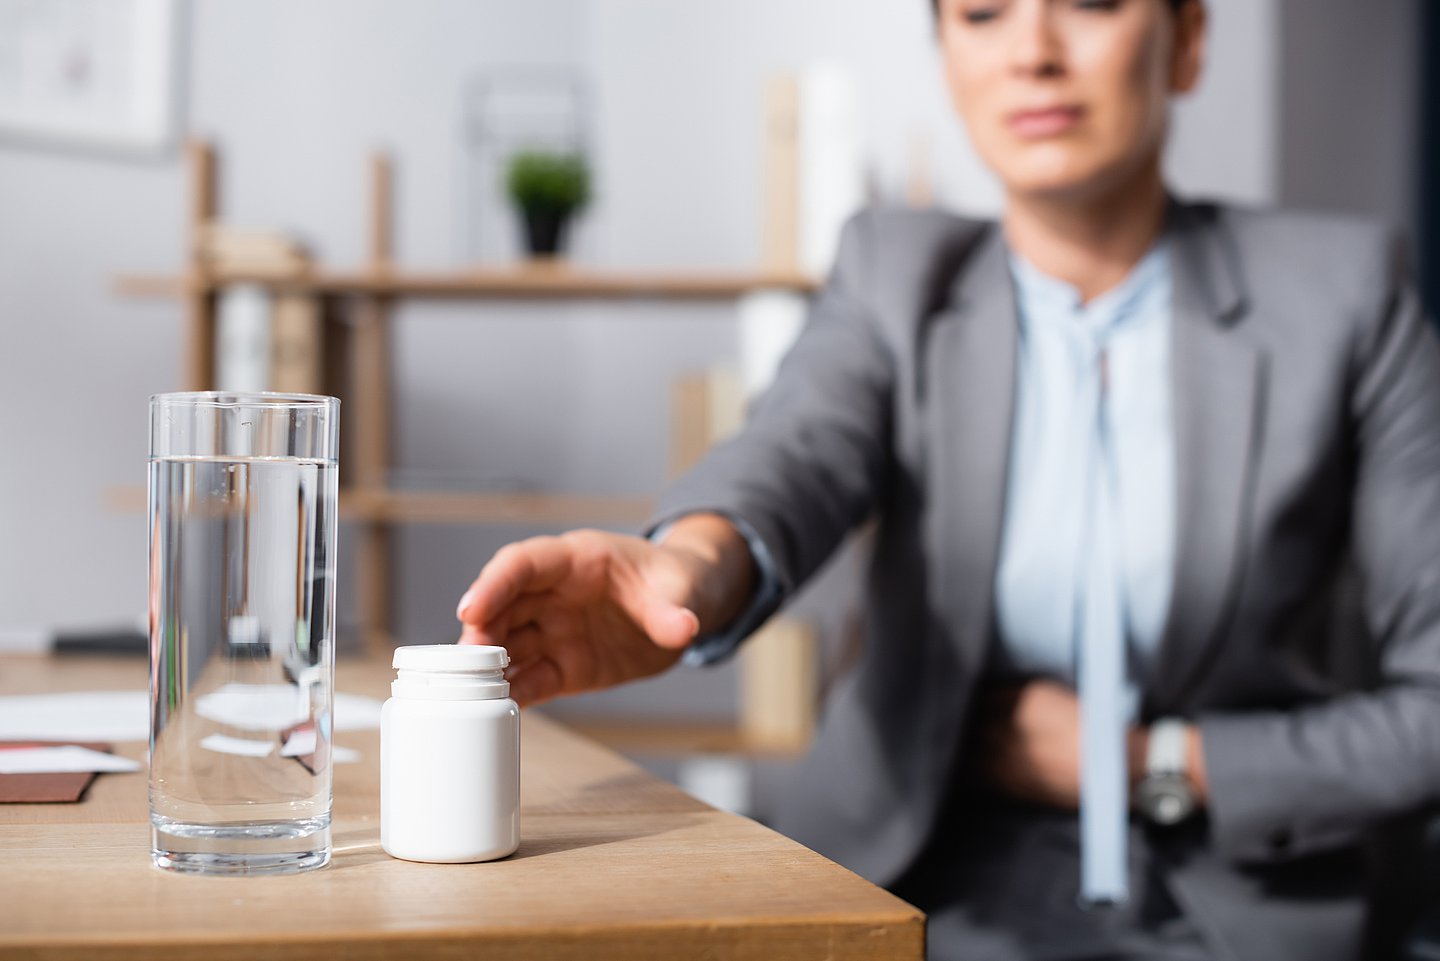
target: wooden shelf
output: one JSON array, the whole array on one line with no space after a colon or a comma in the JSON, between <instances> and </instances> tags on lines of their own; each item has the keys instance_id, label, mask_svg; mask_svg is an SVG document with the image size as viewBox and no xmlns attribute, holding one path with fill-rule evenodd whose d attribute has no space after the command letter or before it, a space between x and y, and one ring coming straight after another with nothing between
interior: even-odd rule
<instances>
[{"instance_id":1,"label":"wooden shelf","mask_svg":"<svg viewBox=\"0 0 1440 961\"><path fill-rule=\"evenodd\" d=\"M639 526L651 515L654 501L645 497L532 493L489 493L410 491L354 491L342 492L341 515L388 523L437 524L463 523L482 524L527 523L550 525L605 524Z\"/></svg>"},{"instance_id":2,"label":"wooden shelf","mask_svg":"<svg viewBox=\"0 0 1440 961\"><path fill-rule=\"evenodd\" d=\"M347 413L347 483L340 496L340 515L355 523L359 618L369 651L380 657L390 648L391 531L399 524L506 524L556 528L591 525L621 529L639 527L651 513L652 501L644 497L558 493L493 493L388 489L387 482L393 458L392 336L395 306L406 299L731 301L755 291L814 292L819 283L793 267L794 257L772 257L773 268L702 271L603 268L560 261L525 262L442 271L409 270L392 260L393 168L381 153L371 159L366 259L356 268L335 271L316 264L286 241L261 243L265 256L246 258L235 253L243 231L229 233L229 249L219 242L218 158L211 146L195 140L185 147L190 174L186 262L173 274L120 275L113 283L120 296L178 298L183 316L182 389L201 390L217 387L215 363L220 292L239 283L257 284L278 294L295 294L326 333L317 380L328 393L344 393ZM123 510L145 510L145 490L132 488L106 492L111 505Z\"/></svg>"},{"instance_id":3,"label":"wooden shelf","mask_svg":"<svg viewBox=\"0 0 1440 961\"><path fill-rule=\"evenodd\" d=\"M435 524L528 524L547 526L568 526L591 524L638 527L650 516L654 501L644 497L526 493L499 493L341 490L340 515L343 519L390 523ZM107 505L113 509L132 512L146 509L146 491L139 487L118 487L106 492Z\"/></svg>"},{"instance_id":4,"label":"wooden shelf","mask_svg":"<svg viewBox=\"0 0 1440 961\"><path fill-rule=\"evenodd\" d=\"M231 284L254 283L278 290L316 294L456 298L478 296L515 299L731 299L757 290L784 290L808 293L818 286L813 278L797 273L769 272L697 272L619 271L543 264L446 272L421 272L380 269L346 272L319 270L300 275L193 272L179 275L127 275L116 278L116 292L129 297L185 297L208 293Z\"/></svg>"}]
</instances>

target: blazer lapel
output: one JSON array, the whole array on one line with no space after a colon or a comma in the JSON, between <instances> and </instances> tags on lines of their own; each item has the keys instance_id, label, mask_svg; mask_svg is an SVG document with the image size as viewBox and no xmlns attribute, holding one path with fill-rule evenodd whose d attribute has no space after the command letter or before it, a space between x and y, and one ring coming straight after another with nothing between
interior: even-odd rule
<instances>
[{"instance_id":1,"label":"blazer lapel","mask_svg":"<svg viewBox=\"0 0 1440 961\"><path fill-rule=\"evenodd\" d=\"M1172 203L1169 226L1173 285L1172 353L1177 481L1177 543L1172 600L1164 638L1144 689L1144 713L1148 718L1179 709L1189 688L1221 634L1241 576L1242 549L1264 398L1264 356L1238 329L1241 301L1237 277L1217 229L1202 211Z\"/></svg>"},{"instance_id":2,"label":"blazer lapel","mask_svg":"<svg viewBox=\"0 0 1440 961\"><path fill-rule=\"evenodd\" d=\"M993 634L993 589L999 554L1010 447L1016 371L1017 323L1013 287L1000 230L992 226L976 241L951 287L948 307L933 316L923 330L924 379L921 384L933 445L928 464L929 482L927 509L932 517L926 528L928 554L936 560L929 589L949 623L955 625L965 666L975 666Z\"/></svg>"}]
</instances>

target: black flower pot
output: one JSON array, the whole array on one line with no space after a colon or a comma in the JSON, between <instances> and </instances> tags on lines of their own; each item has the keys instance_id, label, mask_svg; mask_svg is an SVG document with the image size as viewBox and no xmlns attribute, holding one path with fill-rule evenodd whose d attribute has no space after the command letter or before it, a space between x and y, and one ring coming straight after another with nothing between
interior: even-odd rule
<instances>
[{"instance_id":1,"label":"black flower pot","mask_svg":"<svg viewBox=\"0 0 1440 961\"><path fill-rule=\"evenodd\" d=\"M556 257L563 247L569 214L553 210L529 209L524 211L524 218L528 248L532 257Z\"/></svg>"}]
</instances>

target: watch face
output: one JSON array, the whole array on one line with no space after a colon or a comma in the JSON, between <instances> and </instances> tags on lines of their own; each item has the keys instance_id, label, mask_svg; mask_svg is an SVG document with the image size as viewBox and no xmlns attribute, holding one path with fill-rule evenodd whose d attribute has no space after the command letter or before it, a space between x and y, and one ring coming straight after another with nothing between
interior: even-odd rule
<instances>
[{"instance_id":1,"label":"watch face","mask_svg":"<svg viewBox=\"0 0 1440 961\"><path fill-rule=\"evenodd\" d=\"M1152 775L1142 780L1137 789L1137 805L1142 813L1154 823L1165 826L1174 825L1184 820L1195 810L1196 800L1193 788L1186 779L1178 775Z\"/></svg>"}]
</instances>

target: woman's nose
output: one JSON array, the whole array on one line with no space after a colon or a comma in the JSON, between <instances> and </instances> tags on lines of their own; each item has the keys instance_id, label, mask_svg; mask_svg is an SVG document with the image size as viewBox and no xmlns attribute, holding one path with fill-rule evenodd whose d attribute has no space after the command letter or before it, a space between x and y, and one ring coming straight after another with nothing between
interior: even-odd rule
<instances>
[{"instance_id":1,"label":"woman's nose","mask_svg":"<svg viewBox=\"0 0 1440 961\"><path fill-rule=\"evenodd\" d=\"M1025 76L1054 76L1063 72L1063 46L1051 0L1019 0L1014 5L1009 25L1010 63L1012 72Z\"/></svg>"}]
</instances>

